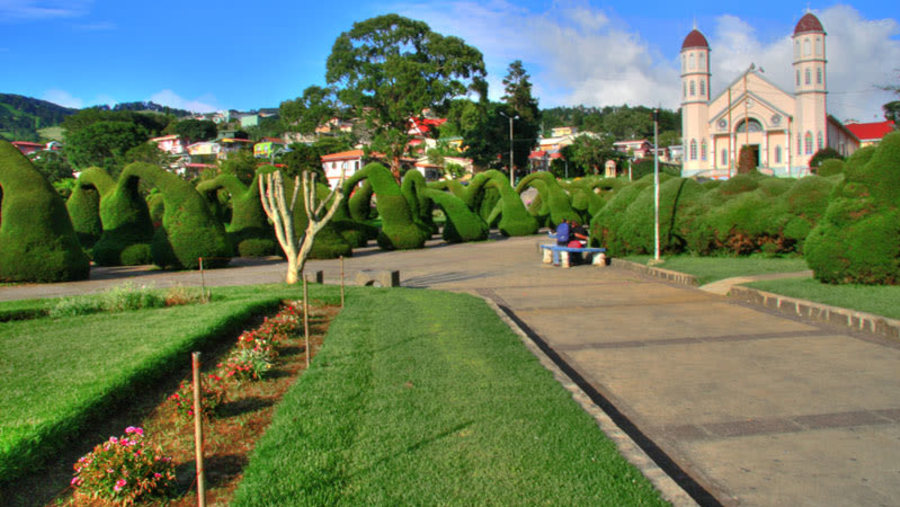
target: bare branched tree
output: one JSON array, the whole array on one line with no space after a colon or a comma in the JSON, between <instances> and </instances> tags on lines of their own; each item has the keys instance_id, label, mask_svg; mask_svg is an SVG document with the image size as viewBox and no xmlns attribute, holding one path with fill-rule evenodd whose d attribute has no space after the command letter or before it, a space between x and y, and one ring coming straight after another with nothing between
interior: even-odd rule
<instances>
[{"instance_id":1,"label":"bare branched tree","mask_svg":"<svg viewBox=\"0 0 900 507\"><path fill-rule=\"evenodd\" d=\"M343 190L344 174L342 174L339 182L324 200L319 201L316 192L316 174L310 171L304 171L294 179L293 193L289 201L285 197L284 181L281 172L277 170L259 177L260 195L263 207L273 225L277 239L288 261L288 266L285 283L294 284L299 281L316 235L330 221L344 198ZM306 229L301 237L297 237L294 230L293 212L299 192L303 192L303 205L308 219Z\"/></svg>"}]
</instances>

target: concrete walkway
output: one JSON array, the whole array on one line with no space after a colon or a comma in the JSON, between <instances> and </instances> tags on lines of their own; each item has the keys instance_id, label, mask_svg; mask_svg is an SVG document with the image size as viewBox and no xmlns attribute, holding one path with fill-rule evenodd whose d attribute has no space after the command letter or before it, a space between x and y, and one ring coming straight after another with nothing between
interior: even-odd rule
<instances>
[{"instance_id":1,"label":"concrete walkway","mask_svg":"<svg viewBox=\"0 0 900 507\"><path fill-rule=\"evenodd\" d=\"M644 451L702 505L897 505L900 500L900 343L818 323L799 321L695 288L670 285L624 269L578 266L568 270L542 266L536 245L547 239L537 236L387 253L365 248L344 263L348 281L361 269L399 269L403 286L470 292L494 302L545 351ZM140 269L114 273L103 269L93 281L57 285L0 287L0 300L100 290L130 274L161 287L174 284L198 285L199 273L151 273ZM211 285L275 282L284 278L284 263L260 261L206 273L205 282ZM324 270L327 283L336 282L340 266L335 260L310 262L308 272ZM688 503L677 495L668 495L676 504Z\"/></svg>"},{"instance_id":2,"label":"concrete walkway","mask_svg":"<svg viewBox=\"0 0 900 507\"><path fill-rule=\"evenodd\" d=\"M813 273L811 269L805 271L786 273L775 273L762 275L746 276L729 278L720 280L701 286L700 289L714 294L723 295L727 295L733 286L755 281L794 278L813 278Z\"/></svg>"}]
</instances>

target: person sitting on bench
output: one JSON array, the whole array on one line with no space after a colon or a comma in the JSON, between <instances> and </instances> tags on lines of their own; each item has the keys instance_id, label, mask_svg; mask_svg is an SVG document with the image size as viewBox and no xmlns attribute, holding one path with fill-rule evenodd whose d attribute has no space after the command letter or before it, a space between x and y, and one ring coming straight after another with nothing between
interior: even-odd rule
<instances>
[{"instance_id":1,"label":"person sitting on bench","mask_svg":"<svg viewBox=\"0 0 900 507\"><path fill-rule=\"evenodd\" d=\"M570 240L566 246L573 248L583 248L587 246L588 242L588 237L585 230L576 220L571 223ZM570 262L573 264L580 264L583 259L581 252L570 252Z\"/></svg>"},{"instance_id":2,"label":"person sitting on bench","mask_svg":"<svg viewBox=\"0 0 900 507\"><path fill-rule=\"evenodd\" d=\"M556 231L556 240L558 246L568 246L570 239L570 226L567 219L564 218L557 226ZM554 250L553 253L553 264L558 266L560 263L559 252Z\"/></svg>"}]
</instances>

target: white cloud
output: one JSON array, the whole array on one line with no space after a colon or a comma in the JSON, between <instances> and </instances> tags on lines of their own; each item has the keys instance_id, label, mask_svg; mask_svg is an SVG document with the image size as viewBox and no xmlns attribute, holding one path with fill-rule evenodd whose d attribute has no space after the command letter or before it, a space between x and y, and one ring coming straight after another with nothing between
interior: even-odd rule
<instances>
[{"instance_id":1,"label":"white cloud","mask_svg":"<svg viewBox=\"0 0 900 507\"><path fill-rule=\"evenodd\" d=\"M47 91L42 95L41 99L54 103L61 106L75 108L80 108L84 107L84 102L82 99L72 96L68 91L57 89L52 89Z\"/></svg>"},{"instance_id":2,"label":"white cloud","mask_svg":"<svg viewBox=\"0 0 900 507\"><path fill-rule=\"evenodd\" d=\"M503 93L501 81L510 62L519 58L531 74L535 93L543 107L562 105L661 105L668 108L678 108L681 91L677 55L679 48L659 48L650 43L637 31L615 16L613 12L592 6L584 0L557 0L546 11L534 13L507 0L451 0L436 6L425 3L393 5L393 10L405 16L426 21L436 31L461 37L482 51L488 71L492 99L498 99ZM840 119L853 117L865 122L880 118L880 105L894 98L888 93L878 90L877 85L897 83L900 54L899 28L896 19L866 20L852 6L837 5L816 13L828 34L827 44L829 99L830 112ZM700 27L709 40L712 50L713 91L720 90L753 63L764 68L768 78L790 93L793 89L790 40L792 24L778 40L761 40L756 28L737 16L724 15L717 18L713 27Z\"/></svg>"},{"instance_id":3,"label":"white cloud","mask_svg":"<svg viewBox=\"0 0 900 507\"><path fill-rule=\"evenodd\" d=\"M148 100L158 104L175 108L201 113L216 111L220 108L215 105L215 98L208 94L195 99L186 99L180 96L170 89L165 89L150 96Z\"/></svg>"},{"instance_id":4,"label":"white cloud","mask_svg":"<svg viewBox=\"0 0 900 507\"><path fill-rule=\"evenodd\" d=\"M8 21L34 20L77 17L86 14L94 0L0 0L0 20Z\"/></svg>"}]
</instances>

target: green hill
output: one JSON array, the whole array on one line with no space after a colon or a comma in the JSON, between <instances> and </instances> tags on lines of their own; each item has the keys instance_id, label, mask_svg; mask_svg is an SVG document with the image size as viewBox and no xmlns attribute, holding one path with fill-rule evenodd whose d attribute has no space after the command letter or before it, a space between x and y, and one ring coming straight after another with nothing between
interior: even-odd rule
<instances>
[{"instance_id":1,"label":"green hill","mask_svg":"<svg viewBox=\"0 0 900 507\"><path fill-rule=\"evenodd\" d=\"M37 130L44 128L59 125L65 117L75 113L77 109L64 107L47 101L13 94L0 94L0 137L10 141L40 141L41 137Z\"/></svg>"}]
</instances>

